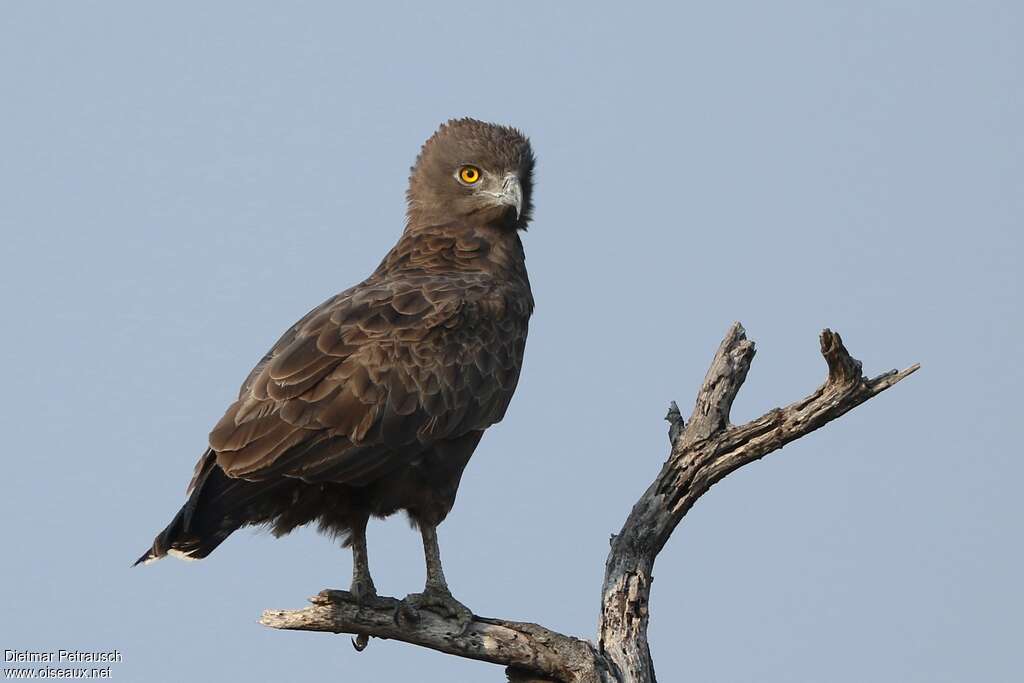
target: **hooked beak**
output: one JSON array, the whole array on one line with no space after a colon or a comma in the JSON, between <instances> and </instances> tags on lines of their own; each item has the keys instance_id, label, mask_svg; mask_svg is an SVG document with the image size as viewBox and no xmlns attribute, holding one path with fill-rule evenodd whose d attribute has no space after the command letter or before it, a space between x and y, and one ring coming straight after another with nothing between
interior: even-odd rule
<instances>
[{"instance_id":1,"label":"hooked beak","mask_svg":"<svg viewBox=\"0 0 1024 683\"><path fill-rule=\"evenodd\" d=\"M496 203L502 206L509 206L514 208L517 220L520 217L522 209L522 189L518 176L510 173L504 179L500 191L492 193Z\"/></svg>"}]
</instances>

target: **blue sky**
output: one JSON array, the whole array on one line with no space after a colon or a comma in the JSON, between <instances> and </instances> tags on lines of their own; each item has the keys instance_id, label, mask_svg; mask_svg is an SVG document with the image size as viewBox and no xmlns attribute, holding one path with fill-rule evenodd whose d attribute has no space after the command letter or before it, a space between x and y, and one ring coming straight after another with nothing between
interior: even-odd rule
<instances>
[{"instance_id":1,"label":"blue sky","mask_svg":"<svg viewBox=\"0 0 1024 683\"><path fill-rule=\"evenodd\" d=\"M255 624L261 609L299 607L308 595L349 582L350 555L308 529L278 541L254 530L237 533L205 562L129 566L176 510L207 435L250 368L282 330L312 306L366 276L401 233L406 175L419 146L443 119L465 115L517 125L531 135L538 157L536 219L524 242L537 302L521 384L505 421L488 432L467 471L455 509L439 533L453 592L479 614L526 620L593 638L607 541L667 456L665 409L673 398L687 411L716 346L732 320L742 320L759 351L733 414L737 423L811 392L825 376L816 336L826 325L840 331L869 374L921 361L923 371L830 426L727 478L693 508L657 562L650 635L659 677L666 681L1002 681L1020 672L1021 550L1020 448L1021 228L1024 223L1024 12L1018 2L954 2L586 4L187 3L6 2L0 28L0 228L5 236L0 275L5 373L0 408L4 432L0 649L120 649L114 680L502 680L500 669L381 640L357 655L344 637L274 632ZM380 592L402 596L423 586L419 537L398 517L369 527L371 565Z\"/></svg>"}]
</instances>

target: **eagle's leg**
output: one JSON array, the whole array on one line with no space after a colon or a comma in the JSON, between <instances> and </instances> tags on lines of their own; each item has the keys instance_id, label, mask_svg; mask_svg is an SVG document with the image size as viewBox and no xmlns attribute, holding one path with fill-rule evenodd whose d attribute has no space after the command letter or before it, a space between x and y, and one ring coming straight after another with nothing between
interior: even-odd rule
<instances>
[{"instance_id":1,"label":"eagle's leg","mask_svg":"<svg viewBox=\"0 0 1024 683\"><path fill-rule=\"evenodd\" d=\"M353 575L350 587L350 592L359 605L366 605L376 600L377 594L372 578L369 571L366 541L366 528L369 517L365 515L354 519L350 529L349 543L353 552ZM362 652L369 645L369 635L360 632L352 641L353 646L357 652Z\"/></svg>"},{"instance_id":2,"label":"eagle's leg","mask_svg":"<svg viewBox=\"0 0 1024 683\"><path fill-rule=\"evenodd\" d=\"M427 609L446 617L456 619L462 626L463 630L472 622L473 614L468 608L453 597L445 581L436 532L436 525L420 524L425 556L427 576L425 588L422 593L410 594L402 602L396 614L396 619L405 618L415 621L419 618L418 609Z\"/></svg>"},{"instance_id":3,"label":"eagle's leg","mask_svg":"<svg viewBox=\"0 0 1024 683\"><path fill-rule=\"evenodd\" d=\"M452 597L446 582L440 557L440 553L435 526L423 525L421 532L424 548L427 575L425 592L442 594Z\"/></svg>"},{"instance_id":4,"label":"eagle's leg","mask_svg":"<svg viewBox=\"0 0 1024 683\"><path fill-rule=\"evenodd\" d=\"M378 597L369 569L366 541L366 528L368 520L367 515L355 520L351 530L350 542L353 554L353 573L350 591L359 603L367 603Z\"/></svg>"}]
</instances>

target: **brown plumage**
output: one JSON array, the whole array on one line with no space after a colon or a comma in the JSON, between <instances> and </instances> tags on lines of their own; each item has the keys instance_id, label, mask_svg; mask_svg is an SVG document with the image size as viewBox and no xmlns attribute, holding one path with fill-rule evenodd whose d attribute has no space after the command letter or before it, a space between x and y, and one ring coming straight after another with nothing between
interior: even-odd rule
<instances>
[{"instance_id":1,"label":"brown plumage","mask_svg":"<svg viewBox=\"0 0 1024 683\"><path fill-rule=\"evenodd\" d=\"M519 233L531 218L533 154L526 138L514 129L462 118L443 125L424 145L409 178L407 226L400 239L369 278L322 303L291 327L253 369L233 403L210 433L209 448L198 463L186 504L139 561L154 560L170 552L192 558L203 558L236 529L244 525L267 524L278 536L315 520L322 531L342 536L354 549L353 592L363 597L374 593L366 562L364 529L369 516L386 516L403 509L423 533L428 567L427 595L448 597L433 532L452 508L461 475L484 430L503 418L518 381L533 304Z\"/></svg>"}]
</instances>

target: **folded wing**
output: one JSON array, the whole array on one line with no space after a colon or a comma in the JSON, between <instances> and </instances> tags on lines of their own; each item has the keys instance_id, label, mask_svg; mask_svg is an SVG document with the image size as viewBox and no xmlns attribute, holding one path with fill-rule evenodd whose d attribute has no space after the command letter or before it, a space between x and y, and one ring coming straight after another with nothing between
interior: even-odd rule
<instances>
[{"instance_id":1,"label":"folded wing","mask_svg":"<svg viewBox=\"0 0 1024 683\"><path fill-rule=\"evenodd\" d=\"M368 281L328 300L293 326L251 372L238 397L209 435L218 466L230 477L257 481L289 476L312 482L367 483L412 460L432 443L484 428L502 419L518 380L526 334L524 315L507 315L503 308L487 301L487 284L468 275L457 278L422 275L395 281Z\"/></svg>"}]
</instances>

